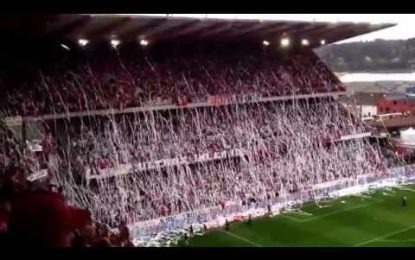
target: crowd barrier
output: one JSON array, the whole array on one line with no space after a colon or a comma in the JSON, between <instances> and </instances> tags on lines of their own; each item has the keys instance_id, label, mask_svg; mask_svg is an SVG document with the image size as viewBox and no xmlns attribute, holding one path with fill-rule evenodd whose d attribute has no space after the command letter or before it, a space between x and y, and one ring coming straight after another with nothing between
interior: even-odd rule
<instances>
[{"instance_id":1,"label":"crowd barrier","mask_svg":"<svg viewBox=\"0 0 415 260\"><path fill-rule=\"evenodd\" d=\"M103 169L92 169L89 167L85 167L85 177L88 184L93 179L101 179L128 174L134 172L146 171L151 170L174 166L191 164L192 163L199 163L223 159L227 158L242 157L246 154L243 149L235 148L230 149L225 149L221 151L208 152L195 156L195 155L164 159L145 162L141 162L133 164L127 163ZM371 132L366 132L364 133L359 133L341 136L341 137L335 140L336 142L363 138L371 136Z\"/></svg>"},{"instance_id":2,"label":"crowd barrier","mask_svg":"<svg viewBox=\"0 0 415 260\"><path fill-rule=\"evenodd\" d=\"M137 163L133 165L131 164L121 164L116 167L114 167L103 169L98 169L93 173L92 169L88 167L85 168L85 174L87 182L93 179L100 179L107 178L119 175L127 174L133 172L145 171L150 170L158 169L175 165L184 165L197 162L204 162L221 159L227 158L240 157L245 153L240 149L228 149L221 151L208 153L204 153L197 156L185 156L173 158L144 162Z\"/></svg>"},{"instance_id":3,"label":"crowd barrier","mask_svg":"<svg viewBox=\"0 0 415 260\"><path fill-rule=\"evenodd\" d=\"M158 100L149 101L143 104L143 106L137 107L132 107L121 109L116 109L112 108L108 109L84 111L80 112L72 112L57 114L56 113L52 114L37 116L27 116L23 117L23 121L28 122L36 121L53 120L76 117L105 116L117 114L134 113L149 111L165 110L185 108L191 108L226 105L240 103L244 104L249 103L279 101L299 99L320 98L329 97L337 98L339 96L345 95L345 91L336 91L332 92L327 92L307 94L298 94L266 97L255 94L240 95L216 96L209 96L202 100L196 100L193 102L178 106L170 99L157 101Z\"/></svg>"},{"instance_id":4,"label":"crowd barrier","mask_svg":"<svg viewBox=\"0 0 415 260\"><path fill-rule=\"evenodd\" d=\"M306 188L299 192L290 194L282 194L277 198L270 201L258 201L243 205L242 201L226 202L223 206L221 205L157 219L139 222L129 225L131 236L135 245L144 246L167 246L178 241L183 233L189 233L188 229L191 225L194 233L202 233L207 230L223 227L226 222L242 221L246 219L250 216L254 218L266 215L266 214L277 215L283 210L308 201L317 201L321 199L338 197L361 193L373 189L398 185L407 183L411 183L415 181L415 164L406 166L389 169L386 175L378 176L371 174L362 175L357 178L350 178L319 184Z\"/></svg>"}]
</instances>

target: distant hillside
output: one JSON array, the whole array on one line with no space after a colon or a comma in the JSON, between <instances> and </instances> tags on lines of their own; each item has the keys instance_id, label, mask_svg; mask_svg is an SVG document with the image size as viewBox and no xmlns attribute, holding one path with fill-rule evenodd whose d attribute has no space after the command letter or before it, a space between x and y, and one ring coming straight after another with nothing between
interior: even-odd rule
<instances>
[{"instance_id":1,"label":"distant hillside","mask_svg":"<svg viewBox=\"0 0 415 260\"><path fill-rule=\"evenodd\" d=\"M316 50L316 52L334 71L339 72L350 71L348 72L377 71L402 70L411 70L415 69L415 37L414 39L404 40L379 40L368 42L359 42L340 44L334 44L325 46Z\"/></svg>"},{"instance_id":2,"label":"distant hillside","mask_svg":"<svg viewBox=\"0 0 415 260\"><path fill-rule=\"evenodd\" d=\"M406 89L407 87L411 87L414 85L409 83L401 82L349 82L351 83L346 83L346 91L349 95L353 93L354 92L359 92L380 93L406 93Z\"/></svg>"}]
</instances>

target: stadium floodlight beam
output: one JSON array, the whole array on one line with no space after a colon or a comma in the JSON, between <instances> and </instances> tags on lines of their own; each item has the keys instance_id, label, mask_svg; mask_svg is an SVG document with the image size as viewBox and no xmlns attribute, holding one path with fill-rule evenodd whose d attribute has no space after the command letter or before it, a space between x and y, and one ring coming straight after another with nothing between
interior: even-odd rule
<instances>
[{"instance_id":1,"label":"stadium floodlight beam","mask_svg":"<svg viewBox=\"0 0 415 260\"><path fill-rule=\"evenodd\" d=\"M281 47L285 48L289 47L290 43L290 39L287 37L283 37L280 42Z\"/></svg>"},{"instance_id":2,"label":"stadium floodlight beam","mask_svg":"<svg viewBox=\"0 0 415 260\"><path fill-rule=\"evenodd\" d=\"M326 42L323 38L321 41L320 39L320 44L323 45L327 44L326 43Z\"/></svg>"},{"instance_id":3,"label":"stadium floodlight beam","mask_svg":"<svg viewBox=\"0 0 415 260\"><path fill-rule=\"evenodd\" d=\"M302 39L301 44L304 46L308 46L309 44L309 40L307 39Z\"/></svg>"},{"instance_id":4,"label":"stadium floodlight beam","mask_svg":"<svg viewBox=\"0 0 415 260\"><path fill-rule=\"evenodd\" d=\"M143 39L141 40L140 41L140 45L145 46L147 46L149 43L147 40Z\"/></svg>"},{"instance_id":5,"label":"stadium floodlight beam","mask_svg":"<svg viewBox=\"0 0 415 260\"><path fill-rule=\"evenodd\" d=\"M83 47L87 45L89 42L89 40L85 39L79 39L78 42L79 45Z\"/></svg>"},{"instance_id":6,"label":"stadium floodlight beam","mask_svg":"<svg viewBox=\"0 0 415 260\"><path fill-rule=\"evenodd\" d=\"M269 42L265 40L262 42L264 46L269 46Z\"/></svg>"},{"instance_id":7,"label":"stadium floodlight beam","mask_svg":"<svg viewBox=\"0 0 415 260\"><path fill-rule=\"evenodd\" d=\"M120 44L120 40L114 39L112 39L111 42L110 42L113 48L118 48L116 47Z\"/></svg>"},{"instance_id":8,"label":"stadium floodlight beam","mask_svg":"<svg viewBox=\"0 0 415 260\"><path fill-rule=\"evenodd\" d=\"M61 47L69 51L70 49L68 46L64 44L60 44Z\"/></svg>"}]
</instances>

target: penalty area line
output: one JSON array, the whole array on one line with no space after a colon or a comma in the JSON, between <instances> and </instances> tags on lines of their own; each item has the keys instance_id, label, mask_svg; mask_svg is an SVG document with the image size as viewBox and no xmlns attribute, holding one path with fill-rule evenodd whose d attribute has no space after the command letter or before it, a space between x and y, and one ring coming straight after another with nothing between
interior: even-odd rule
<instances>
[{"instance_id":1,"label":"penalty area line","mask_svg":"<svg viewBox=\"0 0 415 260\"><path fill-rule=\"evenodd\" d=\"M402 186L404 187L397 187L397 189L405 191L415 192L415 190L407 187Z\"/></svg>"},{"instance_id":2,"label":"penalty area line","mask_svg":"<svg viewBox=\"0 0 415 260\"><path fill-rule=\"evenodd\" d=\"M399 243L404 242L415 242L415 239L381 239L376 241L383 242L394 242L398 243L399 241Z\"/></svg>"},{"instance_id":3,"label":"penalty area line","mask_svg":"<svg viewBox=\"0 0 415 260\"><path fill-rule=\"evenodd\" d=\"M263 247L263 246L246 238L242 237L231 232L225 230L221 230L222 232L227 234L227 235L231 236L240 240L256 246L257 247Z\"/></svg>"},{"instance_id":4,"label":"penalty area line","mask_svg":"<svg viewBox=\"0 0 415 260\"><path fill-rule=\"evenodd\" d=\"M303 219L294 218L289 216L284 216L292 220L296 222L303 223L304 223L327 217L350 211L356 210L357 209L366 207L372 205L376 203L382 202L384 200L376 200L376 201L369 203L358 205L351 207L344 208L339 210L333 211L325 214L319 215L316 216Z\"/></svg>"},{"instance_id":5,"label":"penalty area line","mask_svg":"<svg viewBox=\"0 0 415 260\"><path fill-rule=\"evenodd\" d=\"M299 218L287 215L283 214L285 215L280 215L280 216L288 219L292 221L300 223L304 222L304 220L299 219ZM277 214L276 216L278 216Z\"/></svg>"},{"instance_id":6,"label":"penalty area line","mask_svg":"<svg viewBox=\"0 0 415 260\"><path fill-rule=\"evenodd\" d=\"M378 241L391 236L394 235L401 233L405 231L407 231L415 228L415 225L408 227L403 229L392 232L386 234L369 240L365 241L362 242L354 245L354 247L359 247L365 245L366 245L373 242Z\"/></svg>"}]
</instances>

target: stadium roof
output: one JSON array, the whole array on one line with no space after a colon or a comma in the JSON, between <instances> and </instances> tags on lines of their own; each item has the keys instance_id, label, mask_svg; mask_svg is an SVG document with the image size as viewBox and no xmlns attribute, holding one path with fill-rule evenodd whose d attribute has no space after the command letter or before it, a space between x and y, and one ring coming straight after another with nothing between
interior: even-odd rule
<instances>
[{"instance_id":1,"label":"stadium roof","mask_svg":"<svg viewBox=\"0 0 415 260\"><path fill-rule=\"evenodd\" d=\"M266 40L272 42L278 40L281 36L286 35L295 38L308 39L311 47L319 46L321 40L330 43L389 27L395 24L377 24L341 22L336 23L326 22L298 21L254 20L199 18L191 18L164 16L132 15L100 15L78 14L62 14L60 15L8 15L0 17L0 31L4 33L9 32L18 37L33 37L75 41L81 38L85 38L91 41L111 40L115 38L123 41L141 39L145 39L152 42L179 40L204 40L227 41L261 41Z\"/></svg>"}]
</instances>

